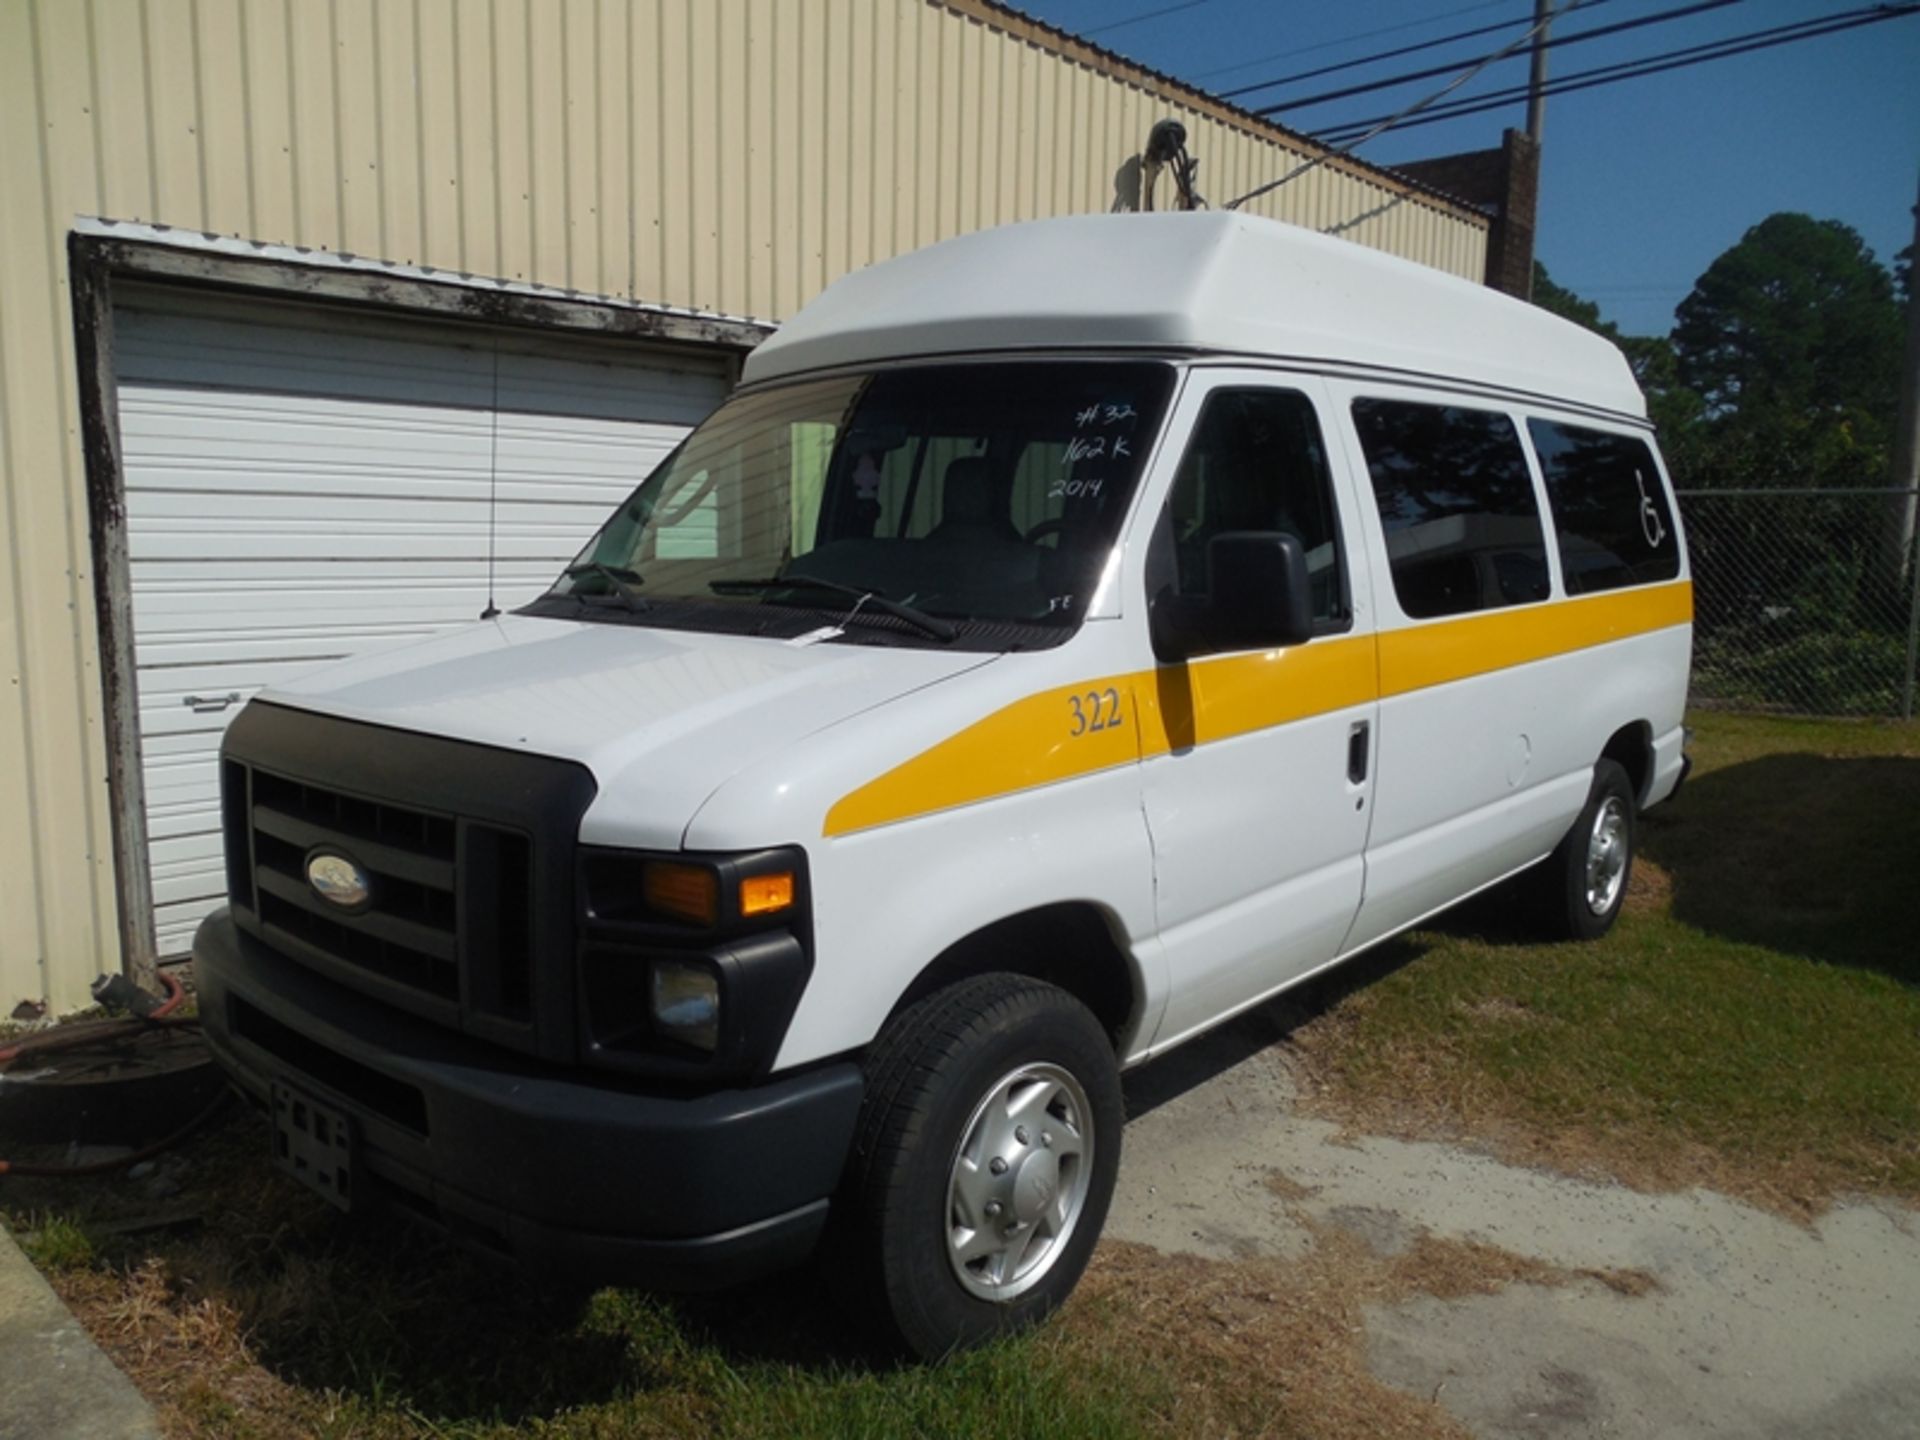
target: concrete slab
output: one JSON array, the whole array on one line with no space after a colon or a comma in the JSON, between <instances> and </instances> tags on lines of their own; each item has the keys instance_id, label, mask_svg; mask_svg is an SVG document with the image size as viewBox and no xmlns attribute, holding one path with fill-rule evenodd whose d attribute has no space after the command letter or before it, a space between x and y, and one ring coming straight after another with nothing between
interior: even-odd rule
<instances>
[{"instance_id":1,"label":"concrete slab","mask_svg":"<svg viewBox=\"0 0 1920 1440\"><path fill-rule=\"evenodd\" d=\"M97 1346L24 1255L4 1227L0 1225L0 1440L158 1440L160 1432L153 1408Z\"/></svg>"},{"instance_id":2,"label":"concrete slab","mask_svg":"<svg viewBox=\"0 0 1920 1440\"><path fill-rule=\"evenodd\" d=\"M1840 1205L1805 1227L1709 1191L1654 1195L1509 1164L1457 1146L1341 1134L1335 1126L1300 1114L1272 1021L1254 1017L1127 1077L1130 1120L1119 1189L1105 1230L1109 1236L1218 1259L1300 1253L1315 1242L1309 1222L1358 1234L1376 1253L1393 1253L1420 1233L1482 1243L1569 1270L1642 1270L1659 1282L1657 1291L1633 1297L1590 1283L1551 1288L1518 1284L1492 1295L1372 1307L1367 1314L1367 1361L1383 1382L1438 1403L1476 1434L1494 1440L1562 1440L1602 1434L1704 1440L1778 1436L1906 1440L1920 1428L1920 1217L1905 1206L1866 1200Z\"/></svg>"}]
</instances>

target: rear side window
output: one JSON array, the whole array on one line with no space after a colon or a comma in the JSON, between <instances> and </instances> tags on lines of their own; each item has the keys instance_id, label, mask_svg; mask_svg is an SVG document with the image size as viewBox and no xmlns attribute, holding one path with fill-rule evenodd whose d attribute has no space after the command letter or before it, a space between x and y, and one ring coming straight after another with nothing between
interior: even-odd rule
<instances>
[{"instance_id":1,"label":"rear side window","mask_svg":"<svg viewBox=\"0 0 1920 1440\"><path fill-rule=\"evenodd\" d=\"M1666 495L1651 450L1641 439L1533 418L1527 424L1545 479L1567 593L1575 595L1675 579L1679 573L1679 548Z\"/></svg>"},{"instance_id":2,"label":"rear side window","mask_svg":"<svg viewBox=\"0 0 1920 1440\"><path fill-rule=\"evenodd\" d=\"M1537 500L1517 430L1509 416L1496 412L1394 400L1360 399L1352 407L1384 531L1394 587L1402 611L1412 618L1436 618L1543 600L1550 594L1550 577Z\"/></svg>"},{"instance_id":3,"label":"rear side window","mask_svg":"<svg viewBox=\"0 0 1920 1440\"><path fill-rule=\"evenodd\" d=\"M1174 588L1179 595L1203 596L1208 590L1208 544L1215 535L1237 531L1282 532L1296 536L1306 553L1315 627L1323 632L1347 627L1347 593L1329 468L1312 402L1298 391L1222 388L1208 397L1177 473L1167 506Z\"/></svg>"}]
</instances>

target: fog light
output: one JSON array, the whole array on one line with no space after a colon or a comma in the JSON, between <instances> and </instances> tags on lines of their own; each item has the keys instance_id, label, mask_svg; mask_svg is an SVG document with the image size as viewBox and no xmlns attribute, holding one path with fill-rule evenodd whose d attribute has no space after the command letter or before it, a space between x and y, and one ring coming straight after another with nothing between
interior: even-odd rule
<instances>
[{"instance_id":1,"label":"fog light","mask_svg":"<svg viewBox=\"0 0 1920 1440\"><path fill-rule=\"evenodd\" d=\"M718 1046L720 1001L717 975L705 966L673 961L655 961L651 974L651 1008L657 1034L706 1052L714 1052Z\"/></svg>"}]
</instances>

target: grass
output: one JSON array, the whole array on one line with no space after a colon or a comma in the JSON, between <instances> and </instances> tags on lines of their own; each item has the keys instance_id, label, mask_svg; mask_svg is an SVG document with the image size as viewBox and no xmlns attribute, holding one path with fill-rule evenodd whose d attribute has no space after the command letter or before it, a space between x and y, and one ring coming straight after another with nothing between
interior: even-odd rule
<instances>
[{"instance_id":1,"label":"grass","mask_svg":"<svg viewBox=\"0 0 1920 1440\"><path fill-rule=\"evenodd\" d=\"M30 1220L19 1240L21 1250L34 1264L43 1270L54 1272L83 1269L91 1265L96 1258L91 1240L84 1228L68 1216L56 1213Z\"/></svg>"},{"instance_id":2,"label":"grass","mask_svg":"<svg viewBox=\"0 0 1920 1440\"><path fill-rule=\"evenodd\" d=\"M1678 800L1643 817L1640 864L1626 914L1606 941L1583 947L1518 943L1506 897L1497 893L1391 945L1358 976L1345 976L1328 1012L1296 1036L1323 1088L1322 1102L1357 1123L1409 1133L1474 1134L1540 1159L1660 1186L1705 1181L1791 1209L1814 1210L1842 1189L1920 1196L1920 947L1912 936L1911 873L1920 851L1920 731L1914 727L1699 715L1694 774Z\"/></svg>"},{"instance_id":3,"label":"grass","mask_svg":"<svg viewBox=\"0 0 1920 1440\"><path fill-rule=\"evenodd\" d=\"M268 1170L254 1117L236 1114L192 1149L184 1193L158 1208L177 1216L183 1201L198 1209L197 1224L141 1229L140 1215L157 1210L134 1181L8 1182L5 1203L67 1209L14 1209L8 1218L33 1258L103 1346L158 1406L170 1435L281 1440L287 1437L597 1437L1058 1437L1062 1440L1126 1440L1179 1433L1178 1356L1139 1338L1116 1345L1114 1312L1091 1293L1069 1322L933 1366L898 1365L873 1348L814 1271L725 1296L677 1300L609 1289L586 1298L544 1294L517 1273L472 1258L398 1221L348 1223ZM1224 1424L1218 1434L1251 1434L1261 1427Z\"/></svg>"},{"instance_id":4,"label":"grass","mask_svg":"<svg viewBox=\"0 0 1920 1440\"><path fill-rule=\"evenodd\" d=\"M1432 1404L1381 1386L1365 1366L1363 1306L1413 1295L1489 1293L1514 1283L1630 1285L1633 1277L1571 1275L1482 1246L1428 1239L1396 1257L1376 1256L1354 1237L1332 1231L1305 1258L1226 1263L1109 1243L1061 1316L1042 1330L931 1366L897 1364L864 1347L858 1324L814 1270L720 1298L674 1300L610 1290L567 1304L405 1227L352 1226L260 1166L260 1138L251 1119L228 1124L199 1142L187 1194L203 1208L197 1228L146 1232L128 1227L140 1203L104 1181L77 1192L83 1214L39 1226L40 1236L68 1235L72 1260L48 1277L98 1341L156 1405L169 1436L281 1440L302 1437L609 1440L613 1437L718 1437L722 1440L949 1440L1152 1440L1188 1436L1390 1440L1461 1434Z\"/></svg>"}]
</instances>

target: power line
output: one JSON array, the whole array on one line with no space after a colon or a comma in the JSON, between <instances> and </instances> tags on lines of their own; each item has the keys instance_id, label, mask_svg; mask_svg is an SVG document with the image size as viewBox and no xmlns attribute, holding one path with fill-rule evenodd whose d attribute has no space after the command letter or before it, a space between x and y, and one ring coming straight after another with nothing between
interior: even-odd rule
<instances>
[{"instance_id":1,"label":"power line","mask_svg":"<svg viewBox=\"0 0 1920 1440\"><path fill-rule=\"evenodd\" d=\"M1198 7L1211 2L1211 0L1183 0L1183 2L1159 8L1096 27L1078 32L1082 39L1166 15Z\"/></svg>"},{"instance_id":2,"label":"power line","mask_svg":"<svg viewBox=\"0 0 1920 1440\"><path fill-rule=\"evenodd\" d=\"M1575 73L1550 81L1543 92L1550 97L1692 66L1920 13L1920 3L1877 6L1779 27ZM1455 102L1412 119L1411 112L1328 127L1312 137L1330 145L1344 146L1343 137L1359 132L1354 144L1390 129L1407 129L1481 113L1513 103L1527 94L1527 87L1519 86Z\"/></svg>"},{"instance_id":3,"label":"power line","mask_svg":"<svg viewBox=\"0 0 1920 1440\"><path fill-rule=\"evenodd\" d=\"M1462 85L1467 83L1491 65L1522 48L1555 20L1579 8L1585 0L1566 0L1556 9L1549 10L1523 34L1503 48L1489 54L1430 95L1402 110L1374 130L1366 132L1345 143L1324 151L1275 180L1261 186L1227 203L1226 210L1234 210L1247 201L1276 189L1336 157L1346 153L1401 120L1430 106Z\"/></svg>"},{"instance_id":4,"label":"power line","mask_svg":"<svg viewBox=\"0 0 1920 1440\"><path fill-rule=\"evenodd\" d=\"M1480 0L1480 3L1469 5L1420 20L1416 20L1356 33L1297 49L1269 54L1231 65L1197 73L1188 78L1196 81L1302 55L1310 54L1363 40L1408 30L1511 3L1511 0ZM1510 23L1525 23L1524 18Z\"/></svg>"},{"instance_id":5,"label":"power line","mask_svg":"<svg viewBox=\"0 0 1920 1440\"><path fill-rule=\"evenodd\" d=\"M1873 6L1782 25L1575 72L1549 82L1548 94L1563 89L1586 89L1610 79L1632 79L1646 67L1657 67L1646 74L1684 67L1664 62L1686 60L1697 63L1797 39L1809 38L1880 19L1897 18L1920 8L1913 0ZM1421 117L1420 124L1496 107L1526 96L1527 86L1513 86L1452 102ZM1316 138L1326 139L1370 127L1375 118L1334 124L1314 134Z\"/></svg>"},{"instance_id":6,"label":"power line","mask_svg":"<svg viewBox=\"0 0 1920 1440\"><path fill-rule=\"evenodd\" d=\"M1219 98L1228 99L1278 85L1295 83L1494 33L1527 24L1531 18L1530 14L1509 20L1494 23L1332 64L1286 76L1254 83L1218 92ZM1588 9L1611 0L1591 0Z\"/></svg>"},{"instance_id":7,"label":"power line","mask_svg":"<svg viewBox=\"0 0 1920 1440\"><path fill-rule=\"evenodd\" d=\"M1677 19L1744 2L1740 0L1697 0L1684 6L1563 36L1550 37L1539 48L1549 50ZM1259 108L1254 113L1265 115L1294 110L1449 74L1455 67L1456 62L1353 85Z\"/></svg>"}]
</instances>

